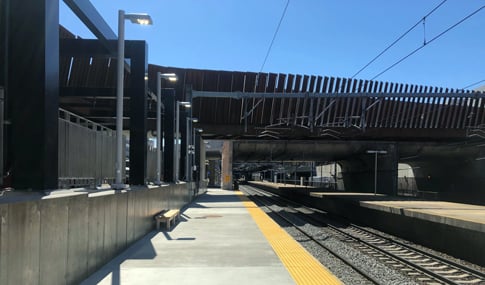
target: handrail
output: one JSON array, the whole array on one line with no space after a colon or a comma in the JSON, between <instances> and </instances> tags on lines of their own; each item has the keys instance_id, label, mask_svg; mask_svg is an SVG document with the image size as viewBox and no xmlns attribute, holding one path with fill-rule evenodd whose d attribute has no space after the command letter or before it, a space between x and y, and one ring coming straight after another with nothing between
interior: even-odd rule
<instances>
[{"instance_id":1,"label":"handrail","mask_svg":"<svg viewBox=\"0 0 485 285\"><path fill-rule=\"evenodd\" d=\"M87 119L76 114L66 110L62 108L59 108L59 119L72 123L76 123L79 125L85 126L89 128L90 125L92 129L102 131L114 132L115 131L111 129L93 121ZM75 121L72 120L72 117L74 117ZM82 125L84 121L85 125Z\"/></svg>"}]
</instances>

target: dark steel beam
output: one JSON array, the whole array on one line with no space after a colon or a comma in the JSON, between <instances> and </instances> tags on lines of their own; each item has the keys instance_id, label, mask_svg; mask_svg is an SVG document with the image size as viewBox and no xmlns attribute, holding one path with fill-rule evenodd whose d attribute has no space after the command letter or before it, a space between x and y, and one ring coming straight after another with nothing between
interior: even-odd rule
<instances>
[{"instance_id":1,"label":"dark steel beam","mask_svg":"<svg viewBox=\"0 0 485 285\"><path fill-rule=\"evenodd\" d=\"M6 71L7 67L7 39L6 34L7 30L8 6L9 1L5 0L0 0L0 86L5 86L6 79L5 77L7 73Z\"/></svg>"},{"instance_id":2,"label":"dark steel beam","mask_svg":"<svg viewBox=\"0 0 485 285\"><path fill-rule=\"evenodd\" d=\"M116 99L116 88L100 87L60 87L60 97L85 97L94 98L99 97ZM126 95L129 91L129 88L125 88Z\"/></svg>"},{"instance_id":3,"label":"dark steel beam","mask_svg":"<svg viewBox=\"0 0 485 285\"><path fill-rule=\"evenodd\" d=\"M130 185L144 185L147 173L147 126L146 122L147 112L147 80L144 79L148 71L148 49L145 41L128 41L126 44L126 51L130 50L131 66L131 71L129 78L132 87L129 92L130 102L130 178Z\"/></svg>"},{"instance_id":4,"label":"dark steel beam","mask_svg":"<svg viewBox=\"0 0 485 285\"><path fill-rule=\"evenodd\" d=\"M117 40L113 40L102 42L98 40L88 39L60 39L60 56L86 57L113 57L117 54L111 51L116 50L117 46Z\"/></svg>"},{"instance_id":5,"label":"dark steel beam","mask_svg":"<svg viewBox=\"0 0 485 285\"><path fill-rule=\"evenodd\" d=\"M59 0L13 0L9 1L7 42L8 56L8 80L6 94L11 115L10 157L10 167L13 177L13 187L20 190L30 189L36 191L52 189L58 189L58 157L59 61Z\"/></svg>"},{"instance_id":6,"label":"dark steel beam","mask_svg":"<svg viewBox=\"0 0 485 285\"><path fill-rule=\"evenodd\" d=\"M116 54L116 49L111 46L108 41L111 40L116 40L117 36L89 0L64 0L64 2L77 16L86 26L101 42L105 47L108 50L113 54Z\"/></svg>"},{"instance_id":7,"label":"dark steel beam","mask_svg":"<svg viewBox=\"0 0 485 285\"><path fill-rule=\"evenodd\" d=\"M163 115L163 136L165 144L164 149L163 156L163 181L168 182L174 182L174 178L173 171L174 163L173 159L174 155L174 134L175 116L174 112L175 106L175 89L162 89L162 101L165 107L165 111Z\"/></svg>"},{"instance_id":8,"label":"dark steel beam","mask_svg":"<svg viewBox=\"0 0 485 285\"><path fill-rule=\"evenodd\" d=\"M391 97L398 98L418 97L421 98L439 98L454 97L477 98L485 98L485 92L465 93L428 93L424 92L412 93L393 93L383 92L374 93L364 92L357 92L353 93L341 92L314 93L310 92L280 93L248 92L229 92L197 91L193 91L193 98L230 98L234 99L253 98L306 98L310 96L317 98L345 98L360 97L383 98Z\"/></svg>"}]
</instances>

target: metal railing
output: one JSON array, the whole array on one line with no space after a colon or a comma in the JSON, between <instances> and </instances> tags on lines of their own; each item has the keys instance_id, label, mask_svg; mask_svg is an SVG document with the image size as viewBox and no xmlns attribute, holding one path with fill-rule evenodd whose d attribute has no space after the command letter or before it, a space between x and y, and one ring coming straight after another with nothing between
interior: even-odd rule
<instances>
[{"instance_id":1,"label":"metal railing","mask_svg":"<svg viewBox=\"0 0 485 285\"><path fill-rule=\"evenodd\" d=\"M152 182L156 181L156 165L157 159L156 146L153 144L148 143L150 144L147 144L147 180Z\"/></svg>"},{"instance_id":2,"label":"metal railing","mask_svg":"<svg viewBox=\"0 0 485 285\"><path fill-rule=\"evenodd\" d=\"M87 186L91 187L105 183L110 183L114 181L115 173L116 147L116 133L112 130L101 125L81 117L63 109L59 109L59 134L58 138L59 142L58 154L59 168L59 188L65 188ZM123 171L122 176L125 177L125 163L123 163L122 169Z\"/></svg>"}]
</instances>

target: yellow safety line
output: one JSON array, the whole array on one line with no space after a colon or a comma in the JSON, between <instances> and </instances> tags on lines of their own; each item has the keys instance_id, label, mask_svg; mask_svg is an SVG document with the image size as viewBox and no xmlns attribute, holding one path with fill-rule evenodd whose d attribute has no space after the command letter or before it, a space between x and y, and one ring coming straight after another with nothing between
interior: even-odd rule
<instances>
[{"instance_id":1,"label":"yellow safety line","mask_svg":"<svg viewBox=\"0 0 485 285\"><path fill-rule=\"evenodd\" d=\"M304 285L309 284L344 284L310 254L283 229L260 209L241 192L237 190L236 194L238 195L265 237L269 242L273 249L284 265L296 283Z\"/></svg>"}]
</instances>

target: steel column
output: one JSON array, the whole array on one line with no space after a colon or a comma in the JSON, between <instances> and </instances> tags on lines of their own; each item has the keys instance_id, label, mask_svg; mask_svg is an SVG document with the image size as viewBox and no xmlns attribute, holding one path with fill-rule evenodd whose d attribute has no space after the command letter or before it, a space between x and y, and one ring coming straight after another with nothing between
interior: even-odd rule
<instances>
[{"instance_id":1,"label":"steel column","mask_svg":"<svg viewBox=\"0 0 485 285\"><path fill-rule=\"evenodd\" d=\"M148 53L148 49L145 41L128 41L126 49L132 51L131 56L131 71L130 78L131 82L130 95L130 185L144 185L146 180L147 172L147 125L146 121L147 113L147 80L144 79L148 71L148 63L147 59Z\"/></svg>"},{"instance_id":2,"label":"steel column","mask_svg":"<svg viewBox=\"0 0 485 285\"><path fill-rule=\"evenodd\" d=\"M4 90L2 86L0 86L0 137L0 185L4 184L3 183L4 169L4 137L5 139L4 130Z\"/></svg>"},{"instance_id":3,"label":"steel column","mask_svg":"<svg viewBox=\"0 0 485 285\"><path fill-rule=\"evenodd\" d=\"M12 127L11 143L12 147L9 151L14 158L11 165L13 176L13 187L17 189L31 189L35 191L51 189L56 189L58 182L58 136L59 50L59 0L16 0L6 2L9 6L6 13L9 17L8 22L7 40L8 60L7 68L8 78L6 94L10 111Z\"/></svg>"},{"instance_id":4,"label":"steel column","mask_svg":"<svg viewBox=\"0 0 485 285\"><path fill-rule=\"evenodd\" d=\"M174 119L175 99L175 89L162 89L162 101L165 107L163 117L163 129L164 151L163 158L164 156L163 165L163 181L168 182L174 182L174 172L173 174L174 162L173 158L174 156L174 127L175 123Z\"/></svg>"}]
</instances>

